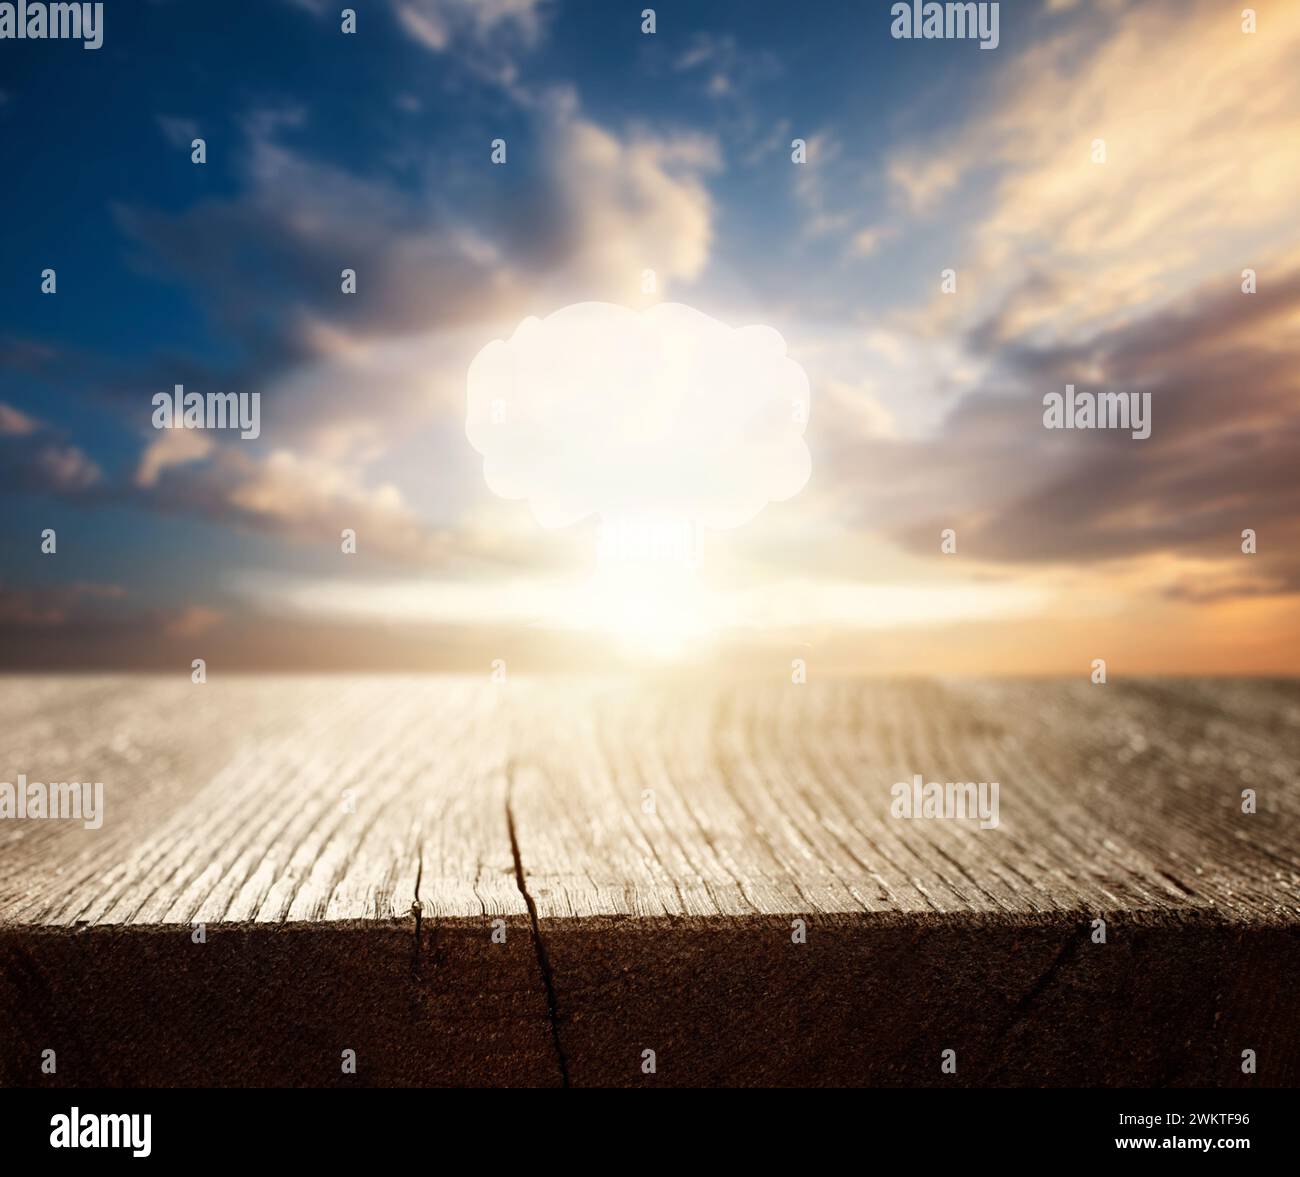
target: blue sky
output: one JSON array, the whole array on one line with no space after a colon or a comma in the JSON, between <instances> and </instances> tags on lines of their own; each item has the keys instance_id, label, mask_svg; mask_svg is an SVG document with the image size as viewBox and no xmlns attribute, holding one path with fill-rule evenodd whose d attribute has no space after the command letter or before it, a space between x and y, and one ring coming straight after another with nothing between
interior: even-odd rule
<instances>
[{"instance_id":1,"label":"blue sky","mask_svg":"<svg viewBox=\"0 0 1300 1177\"><path fill-rule=\"evenodd\" d=\"M794 504L769 506L760 524L719 540L712 576L730 592L761 593L774 631L814 641L846 627L888 644L887 666L908 666L908 647L974 666L990 623L1056 634L1086 599L1102 601L1102 632L1142 632L1158 614L1186 634L1214 616L1252 650L1267 649L1266 627L1293 635L1300 562L1277 549L1247 569L1231 558L1240 515L1294 539L1295 427L1278 350L1290 347L1297 232L1279 185L1295 176L1278 145L1300 122L1296 84L1284 75L1300 21L1275 9L1251 41L1212 4L1002 3L1000 45L891 39L888 3L657 3L657 33L641 34L641 4L528 0L395 0L357 5L358 34L343 36L333 3L270 0L255 4L108 3L102 50L55 42L0 42L0 148L5 176L0 249L0 453L6 465L0 535L0 617L26 662L57 646L60 664L179 657L177 642L210 641L240 662L266 632L302 632L280 661L310 663L321 632L381 625L397 601L407 624L438 633L547 628L546 601L589 563L590 529L551 534L487 491L464 429L464 370L477 349L526 317L589 298L642 306L641 269L656 269L658 292L725 320L775 325L812 379L814 480ZM1109 439L1044 437L1037 402L1065 382L1154 389L1167 423L1141 451ZM212 438L196 449L150 430L151 396L176 384L263 396L264 436L251 445ZM1244 265L1269 267L1267 315L1243 319L1237 286ZM934 560L935 535L950 523L975 540L958 573ZM1205 454L1206 500L1186 511L1185 454ZM364 559L339 562L339 527L359 527ZM1251 410L1231 416L1220 387L1244 381ZM935 593L928 630L897 598ZM60 553L43 557L33 536L56 528ZM1113 151L1103 170L1087 159L1098 135ZM358 270L358 295L339 294L341 267ZM940 272L958 270L958 297L939 295ZM1143 663L1178 665L1178 640ZM493 138L508 141L507 166L488 161ZM39 293L43 268L57 269L58 294ZM808 163L791 164L793 138L808 141ZM206 139L207 163L190 162L192 137ZM1215 644L1201 665L1237 665Z\"/></svg>"},{"instance_id":2,"label":"blue sky","mask_svg":"<svg viewBox=\"0 0 1300 1177\"><path fill-rule=\"evenodd\" d=\"M205 292L158 274L121 225L123 209L178 213L204 200L238 197L250 122L274 112L300 111L301 121L278 136L283 145L359 176L376 177L417 201L435 189L450 202L529 200L530 151L538 150L536 117L479 74L493 67L494 49L474 50L484 66L430 51L404 32L389 5L358 6L362 35L349 38L309 4L214 5L153 3L108 7L110 35L98 53L59 43L6 46L5 149L15 166L6 189L5 264L35 271L54 264L67 278L57 300L36 300L17 282L0 289L0 309L11 332L53 339L94 354L131 361L167 346L213 362L232 357L236 344L205 315ZM802 214L785 174L775 188L772 163L783 163L795 134L851 136L834 170L860 181L841 203L861 210L865 222L882 195L864 179L894 143L920 127L929 135L953 119L1001 61L966 44L893 42L881 4L839 4L833 25L776 3L661 4L657 36L641 36L638 9L594 2L536 6L547 33L533 46L505 19L488 34L526 75L531 89L571 89L579 107L610 127L684 128L717 136L723 169L710 188L723 213L720 268L766 296L790 279L791 258L833 264L835 242L798 243ZM510 173L496 176L477 166L494 136L507 135L516 157ZM854 299L897 299L899 290L884 292L871 267L855 277ZM206 137L210 154L203 168L189 163L188 131Z\"/></svg>"}]
</instances>

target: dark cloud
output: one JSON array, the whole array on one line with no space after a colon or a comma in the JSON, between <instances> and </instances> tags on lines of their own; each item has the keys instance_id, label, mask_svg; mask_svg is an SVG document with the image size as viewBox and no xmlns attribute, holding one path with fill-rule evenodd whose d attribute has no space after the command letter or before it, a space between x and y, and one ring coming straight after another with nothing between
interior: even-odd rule
<instances>
[{"instance_id":1,"label":"dark cloud","mask_svg":"<svg viewBox=\"0 0 1300 1177\"><path fill-rule=\"evenodd\" d=\"M1007 338L1007 327L995 317L971 332L970 345L990 361L994 376L955 407L936 436L917 440L873 439L847 446L827 436L830 464L847 480L841 502L863 522L882 528L911 552L933 553L940 528L957 528L961 551L979 559L1024 563L1096 561L1163 553L1213 560L1240 560L1241 530L1253 527L1260 537L1260 553L1250 573L1217 585L1215 596L1300 591L1300 344L1293 324L1300 318L1300 270L1274 277L1258 295L1242 295L1229 275L1226 292L1203 290L1175 308L1148 315L1075 344L1035 348ZM1042 397L1071 383L1087 391L1149 392L1153 425L1150 438L1136 441L1123 431L1049 431L1042 426ZM1169 590L1192 599L1186 586Z\"/></svg>"},{"instance_id":2,"label":"dark cloud","mask_svg":"<svg viewBox=\"0 0 1300 1177\"><path fill-rule=\"evenodd\" d=\"M225 338L238 342L242 360L238 371L227 372L223 386L264 387L291 366L315 357L320 350L314 326L332 326L359 340L455 326L485 315L502 295L508 279L489 243L467 228L455 226L416 196L404 195L396 186L356 179L326 164L315 163L264 140L253 144L248 190L230 199L207 200L179 213L121 207L116 211L120 226L142 249L139 264L163 277L179 281L205 306ZM355 270L357 293L349 296L341 291L343 269Z\"/></svg>"}]
</instances>

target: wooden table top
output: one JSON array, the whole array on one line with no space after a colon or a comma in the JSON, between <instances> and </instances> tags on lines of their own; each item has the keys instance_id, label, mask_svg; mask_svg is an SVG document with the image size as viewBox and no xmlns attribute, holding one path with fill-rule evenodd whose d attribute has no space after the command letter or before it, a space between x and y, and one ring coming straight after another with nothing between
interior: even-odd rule
<instances>
[{"instance_id":1,"label":"wooden table top","mask_svg":"<svg viewBox=\"0 0 1300 1177\"><path fill-rule=\"evenodd\" d=\"M1295 1014L1279 1019L1268 990L1294 980L1300 916L1300 682L1293 680L943 680L724 681L682 673L649 678L287 677L0 677L0 781L103 782L103 826L70 820L0 819L0 983L34 1009L0 1064L5 1082L42 1082L30 1053L51 1035L104 1082L312 1082L317 1038L323 1075L334 1053L327 1019L290 1007L295 970L312 969L310 986L364 1010L390 981L420 1008L356 1021L371 1044L364 1082L939 1082L938 1041L960 1023L926 1011L941 991L973 1004L986 1025L966 1050L969 1081L1086 1081L1104 1071L1120 1081L1232 1082L1236 1042L1219 1041L1229 988L1246 1018L1273 1018L1273 1077L1295 1077ZM1051 1042L1050 1023L1086 997L1102 1024L1157 1000L1156 985L1176 988L1205 1038L1203 1058L1148 1012L1136 1061ZM147 1009L196 996L221 1009L228 984L259 995L225 1011L232 1056L196 1062L184 1014L173 1013L174 1042L151 1053ZM923 782L997 782L998 821L896 816L895 794L919 775ZM411 1043L444 1010L465 1024L431 1055ZM284 1022L278 1062L248 1062L254 1022L274 1040ZM837 1048L830 1039L867 1023L884 1028L875 1047ZM77 1016L53 1007L86 983L97 997ZM778 1029L774 1001L800 1024L803 1050ZM73 1026L77 1019L135 1029L105 1029L98 1045ZM745 1047L746 1018L768 1037ZM1207 994L1188 990L1201 968Z\"/></svg>"}]
</instances>

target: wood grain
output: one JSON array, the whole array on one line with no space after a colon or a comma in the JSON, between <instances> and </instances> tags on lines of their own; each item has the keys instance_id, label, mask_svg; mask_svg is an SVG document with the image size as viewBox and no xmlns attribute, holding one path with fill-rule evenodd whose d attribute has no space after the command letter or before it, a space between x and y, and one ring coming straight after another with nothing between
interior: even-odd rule
<instances>
[{"instance_id":1,"label":"wood grain","mask_svg":"<svg viewBox=\"0 0 1300 1177\"><path fill-rule=\"evenodd\" d=\"M4 1083L515 1084L1293 1084L1300 1077L1295 985L1300 976L1300 684L1294 681L911 681L738 682L680 674L642 678L517 680L423 677L72 678L0 678L0 780L103 780L107 810L102 830L59 821L0 821L0 998L14 1014L0 1050ZM999 825L891 817L891 785L920 773L928 781L999 781ZM40 1074L40 1050L57 1049L58 1073ZM357 1050L358 1074L341 1074L341 1050ZM1257 1051L1258 1073L1241 1073L1241 1050ZM957 1074L939 1071L944 1049L957 1051ZM1256 790L1258 813L1241 812L1244 788ZM1092 942L1095 919L1106 920L1106 944Z\"/></svg>"},{"instance_id":2,"label":"wood grain","mask_svg":"<svg viewBox=\"0 0 1300 1177\"><path fill-rule=\"evenodd\" d=\"M1255 1049L1272 1081L1293 1081L1299 1042L1289 997L1299 976L1296 845L1300 696L1294 684L835 683L799 688L780 683L736 689L704 683L669 691L593 684L531 702L517 744L512 795L530 890L543 923L570 1072L574 1083L637 1083L640 1051L656 1049L657 1080L674 1082L1073 1083L1241 1083L1240 1050ZM999 780L1001 825L892 819L890 786L921 772L926 780ZM1241 813L1241 788L1257 789L1260 812ZM939 1072L943 1049L958 1051L958 1076ZM792 944L791 916L806 919L807 944ZM1107 944L1091 943L1094 919L1107 920Z\"/></svg>"}]
</instances>

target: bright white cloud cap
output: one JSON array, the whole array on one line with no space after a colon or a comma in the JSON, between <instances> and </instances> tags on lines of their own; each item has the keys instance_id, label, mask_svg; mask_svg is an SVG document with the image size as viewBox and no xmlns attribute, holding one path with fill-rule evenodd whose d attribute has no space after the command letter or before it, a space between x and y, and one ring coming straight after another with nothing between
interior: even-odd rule
<instances>
[{"instance_id":1,"label":"bright white cloud cap","mask_svg":"<svg viewBox=\"0 0 1300 1177\"><path fill-rule=\"evenodd\" d=\"M544 318L525 318L508 341L496 340L481 349L469 367L466 433L483 460L488 488L505 499L528 499L536 519L545 527L563 527L596 513L608 518L653 514L684 519L709 528L733 528L751 520L767 502L785 500L800 492L810 476L810 455L803 436L809 415L809 384L804 370L788 356L782 335L767 326L731 327L685 305L667 302L639 312L611 304L590 302L570 305Z\"/></svg>"}]
</instances>

